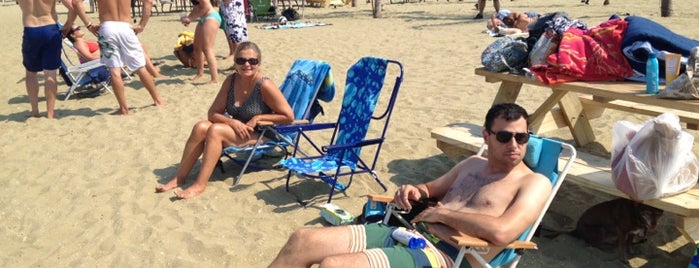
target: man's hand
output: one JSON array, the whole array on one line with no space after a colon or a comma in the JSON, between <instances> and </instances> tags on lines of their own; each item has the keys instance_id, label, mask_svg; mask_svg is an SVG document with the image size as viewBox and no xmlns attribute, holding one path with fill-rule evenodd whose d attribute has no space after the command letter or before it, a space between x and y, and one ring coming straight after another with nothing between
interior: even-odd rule
<instances>
[{"instance_id":1,"label":"man's hand","mask_svg":"<svg viewBox=\"0 0 699 268\"><path fill-rule=\"evenodd\" d=\"M100 24L90 24L86 26L86 27L93 35L98 36L98 31L100 27Z\"/></svg>"},{"instance_id":2,"label":"man's hand","mask_svg":"<svg viewBox=\"0 0 699 268\"><path fill-rule=\"evenodd\" d=\"M418 201L423 197L420 190L416 186L412 185L402 185L396 192L394 198L394 202L399 209L408 210L412 209L411 203L410 205L410 200Z\"/></svg>"},{"instance_id":3,"label":"man's hand","mask_svg":"<svg viewBox=\"0 0 699 268\"><path fill-rule=\"evenodd\" d=\"M435 223L440 222L439 217L440 209L443 208L443 204L439 201L436 206L430 207L428 207L419 214L413 218L412 223L425 222L431 223Z\"/></svg>"},{"instance_id":4,"label":"man's hand","mask_svg":"<svg viewBox=\"0 0 699 268\"><path fill-rule=\"evenodd\" d=\"M135 34L138 34L144 31L144 27L139 24L135 25L133 25L132 28L134 30Z\"/></svg>"}]
</instances>

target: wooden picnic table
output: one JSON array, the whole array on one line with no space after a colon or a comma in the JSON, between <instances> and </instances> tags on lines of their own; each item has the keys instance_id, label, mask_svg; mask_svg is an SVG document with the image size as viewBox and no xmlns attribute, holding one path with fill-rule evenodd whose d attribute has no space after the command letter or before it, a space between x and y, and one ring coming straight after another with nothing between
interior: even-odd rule
<instances>
[{"instance_id":1,"label":"wooden picnic table","mask_svg":"<svg viewBox=\"0 0 699 268\"><path fill-rule=\"evenodd\" d=\"M699 125L699 100L685 100L663 99L645 93L645 84L632 82L573 82L548 85L525 76L512 74L505 72L491 72L484 68L476 68L474 74L486 77L486 82L501 83L493 103L516 102L523 84L551 88L551 93L532 114L530 118L530 125L535 133L566 127L568 128L578 146L583 146L597 140L590 124L590 119L601 116L604 109L612 109L653 116L668 112L676 113L689 129L697 129Z\"/></svg>"}]
</instances>

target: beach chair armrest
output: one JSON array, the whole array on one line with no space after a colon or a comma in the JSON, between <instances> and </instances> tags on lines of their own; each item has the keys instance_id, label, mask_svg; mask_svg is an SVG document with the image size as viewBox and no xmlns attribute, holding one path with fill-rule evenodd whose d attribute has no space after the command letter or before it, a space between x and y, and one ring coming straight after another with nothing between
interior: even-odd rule
<instances>
[{"instance_id":1,"label":"beach chair armrest","mask_svg":"<svg viewBox=\"0 0 699 268\"><path fill-rule=\"evenodd\" d=\"M393 196L379 195L370 194L367 196L369 200L379 202L389 203L393 202L394 198Z\"/></svg>"},{"instance_id":2,"label":"beach chair armrest","mask_svg":"<svg viewBox=\"0 0 699 268\"><path fill-rule=\"evenodd\" d=\"M434 235L444 241L458 248L463 247L501 247L480 238L468 235L455 229L443 224L429 223L427 224L427 229L429 233ZM536 243L528 241L514 241L505 246L505 248L520 249L538 249Z\"/></svg>"},{"instance_id":3,"label":"beach chair armrest","mask_svg":"<svg viewBox=\"0 0 699 268\"><path fill-rule=\"evenodd\" d=\"M323 146L322 149L326 152L331 153L337 151L345 150L370 145L379 144L381 143L383 139L372 139L368 140L360 141L359 142L351 144L345 144L333 145Z\"/></svg>"},{"instance_id":4,"label":"beach chair armrest","mask_svg":"<svg viewBox=\"0 0 699 268\"><path fill-rule=\"evenodd\" d=\"M336 123L330 123L308 124L297 124L293 123L295 124L285 125L280 125L276 126L277 131L281 132L282 133L286 133L300 131L309 131L326 129L333 128L335 127ZM297 120L300 121L307 121L305 120Z\"/></svg>"}]
</instances>

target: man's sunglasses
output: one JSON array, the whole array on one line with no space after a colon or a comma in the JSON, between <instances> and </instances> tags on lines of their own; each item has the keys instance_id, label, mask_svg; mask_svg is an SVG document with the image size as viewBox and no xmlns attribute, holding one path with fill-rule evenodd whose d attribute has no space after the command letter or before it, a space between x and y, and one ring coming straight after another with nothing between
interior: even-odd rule
<instances>
[{"instance_id":1,"label":"man's sunglasses","mask_svg":"<svg viewBox=\"0 0 699 268\"><path fill-rule=\"evenodd\" d=\"M235 58L234 62L239 65L243 65L247 62L252 66L259 64L259 60L257 58L253 58L245 59L247 58L237 57L239 58Z\"/></svg>"},{"instance_id":2,"label":"man's sunglasses","mask_svg":"<svg viewBox=\"0 0 699 268\"><path fill-rule=\"evenodd\" d=\"M530 137L530 133L519 133L504 131L500 131L494 132L488 129L488 133L495 134L496 140L500 142L501 143L506 143L510 142L514 135L515 140L517 143L522 145L527 143Z\"/></svg>"}]
</instances>

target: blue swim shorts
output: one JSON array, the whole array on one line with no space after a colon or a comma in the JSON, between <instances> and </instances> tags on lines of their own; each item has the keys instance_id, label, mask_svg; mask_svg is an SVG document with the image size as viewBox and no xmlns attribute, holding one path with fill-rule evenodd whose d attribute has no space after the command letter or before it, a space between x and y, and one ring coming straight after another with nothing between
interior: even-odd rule
<instances>
[{"instance_id":1,"label":"blue swim shorts","mask_svg":"<svg viewBox=\"0 0 699 268\"><path fill-rule=\"evenodd\" d=\"M62 37L59 26L55 24L36 27L25 27L24 29L22 46L23 64L26 69L31 72L38 72L44 70L55 70L59 68L60 64L61 43Z\"/></svg>"}]
</instances>

